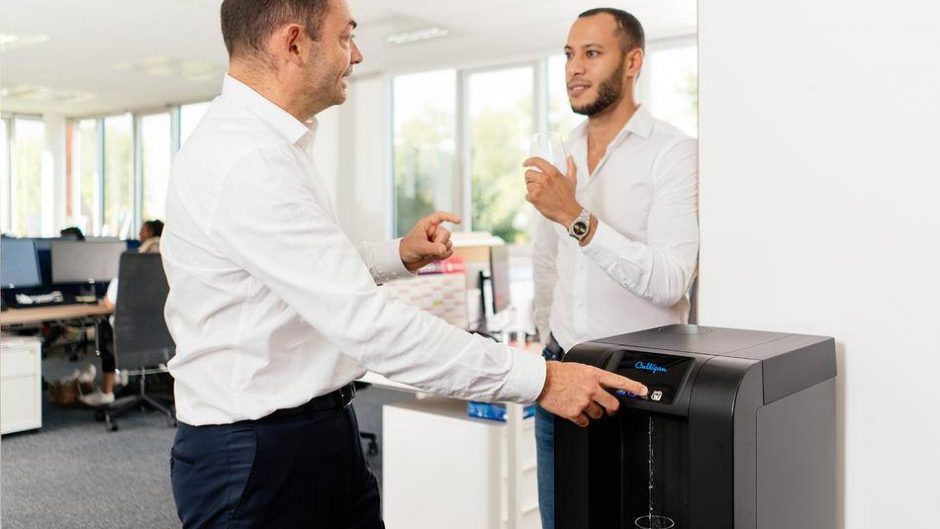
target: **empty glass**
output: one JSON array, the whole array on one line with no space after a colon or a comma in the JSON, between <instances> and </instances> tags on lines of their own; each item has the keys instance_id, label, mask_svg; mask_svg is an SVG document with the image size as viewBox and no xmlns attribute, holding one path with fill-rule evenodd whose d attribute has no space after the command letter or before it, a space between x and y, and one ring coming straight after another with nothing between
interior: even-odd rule
<instances>
[{"instance_id":1,"label":"empty glass","mask_svg":"<svg viewBox=\"0 0 940 529\"><path fill-rule=\"evenodd\" d=\"M567 173L567 155L563 139L558 133L537 133L531 136L529 153L530 157L541 157L559 169L560 172Z\"/></svg>"}]
</instances>

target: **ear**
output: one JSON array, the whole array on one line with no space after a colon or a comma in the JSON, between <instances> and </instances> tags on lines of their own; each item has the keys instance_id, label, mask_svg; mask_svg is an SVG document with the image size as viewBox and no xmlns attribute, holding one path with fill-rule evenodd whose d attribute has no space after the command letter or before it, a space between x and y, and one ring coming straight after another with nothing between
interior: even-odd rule
<instances>
[{"instance_id":1,"label":"ear","mask_svg":"<svg viewBox=\"0 0 940 529\"><path fill-rule=\"evenodd\" d=\"M627 59L626 70L628 77L635 78L639 75L643 65L645 57L644 51L640 48L635 48L627 53Z\"/></svg>"},{"instance_id":2,"label":"ear","mask_svg":"<svg viewBox=\"0 0 940 529\"><path fill-rule=\"evenodd\" d=\"M304 47L306 44L303 38L304 34L304 30L299 24L285 24L274 31L268 41L268 51L275 60L276 63L291 62L298 61L305 51Z\"/></svg>"}]
</instances>

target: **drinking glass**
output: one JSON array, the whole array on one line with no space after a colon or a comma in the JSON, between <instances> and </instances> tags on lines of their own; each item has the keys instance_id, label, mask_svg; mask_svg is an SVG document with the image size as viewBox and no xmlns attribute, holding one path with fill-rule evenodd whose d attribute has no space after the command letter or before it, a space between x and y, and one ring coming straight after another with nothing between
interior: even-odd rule
<instances>
[{"instance_id":1,"label":"drinking glass","mask_svg":"<svg viewBox=\"0 0 940 529\"><path fill-rule=\"evenodd\" d=\"M563 174L567 174L567 153L565 147L563 138L558 133L537 133L532 135L530 142L529 157L541 157L556 167Z\"/></svg>"},{"instance_id":2,"label":"drinking glass","mask_svg":"<svg viewBox=\"0 0 940 529\"><path fill-rule=\"evenodd\" d=\"M658 515L645 515L635 519L635 527L638 529L675 529L675 522L670 518Z\"/></svg>"}]
</instances>

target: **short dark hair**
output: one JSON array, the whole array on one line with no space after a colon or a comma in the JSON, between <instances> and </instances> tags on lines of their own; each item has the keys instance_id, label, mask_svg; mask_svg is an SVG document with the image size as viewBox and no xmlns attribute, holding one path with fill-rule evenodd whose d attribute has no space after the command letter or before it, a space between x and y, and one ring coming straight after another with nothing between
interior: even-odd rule
<instances>
[{"instance_id":1,"label":"short dark hair","mask_svg":"<svg viewBox=\"0 0 940 529\"><path fill-rule=\"evenodd\" d=\"M618 26L618 31L621 41L621 49L624 54L635 48L639 48L645 51L645 33L641 24L637 18L624 10L606 7L601 7L587 10L580 14L578 18L585 18L601 14L608 14L614 17Z\"/></svg>"},{"instance_id":2,"label":"short dark hair","mask_svg":"<svg viewBox=\"0 0 940 529\"><path fill-rule=\"evenodd\" d=\"M82 232L81 229L75 226L70 226L60 230L60 237L67 239L82 241L85 241L85 237Z\"/></svg>"},{"instance_id":3,"label":"short dark hair","mask_svg":"<svg viewBox=\"0 0 940 529\"><path fill-rule=\"evenodd\" d=\"M224 42L230 57L243 54L258 55L264 53L264 42L276 28L287 23L294 22L302 25L311 39L318 40L321 24L330 6L330 0L224 0L220 9L222 34Z\"/></svg>"},{"instance_id":4,"label":"short dark hair","mask_svg":"<svg viewBox=\"0 0 940 529\"><path fill-rule=\"evenodd\" d=\"M153 236L157 237L161 237L164 225L163 221L157 220L144 221L143 225L146 226Z\"/></svg>"}]
</instances>

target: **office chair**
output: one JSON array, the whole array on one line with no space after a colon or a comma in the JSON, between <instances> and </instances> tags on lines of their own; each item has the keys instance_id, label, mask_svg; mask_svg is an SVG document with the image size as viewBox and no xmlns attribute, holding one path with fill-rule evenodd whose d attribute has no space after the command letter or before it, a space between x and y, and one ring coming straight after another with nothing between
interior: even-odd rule
<instances>
[{"instance_id":1,"label":"office chair","mask_svg":"<svg viewBox=\"0 0 940 529\"><path fill-rule=\"evenodd\" d=\"M152 408L165 414L171 426L176 424L172 395L150 395L146 393L148 375L168 373L166 364L175 352L175 344L167 329L164 317L164 307L169 289L161 259L160 254L143 254L124 252L120 259L118 293L115 309L114 342L116 367L120 371L127 371L128 376L139 376L139 392L134 395L119 398L103 410L106 427L110 432L118 429L114 419L136 408Z\"/></svg>"}]
</instances>

